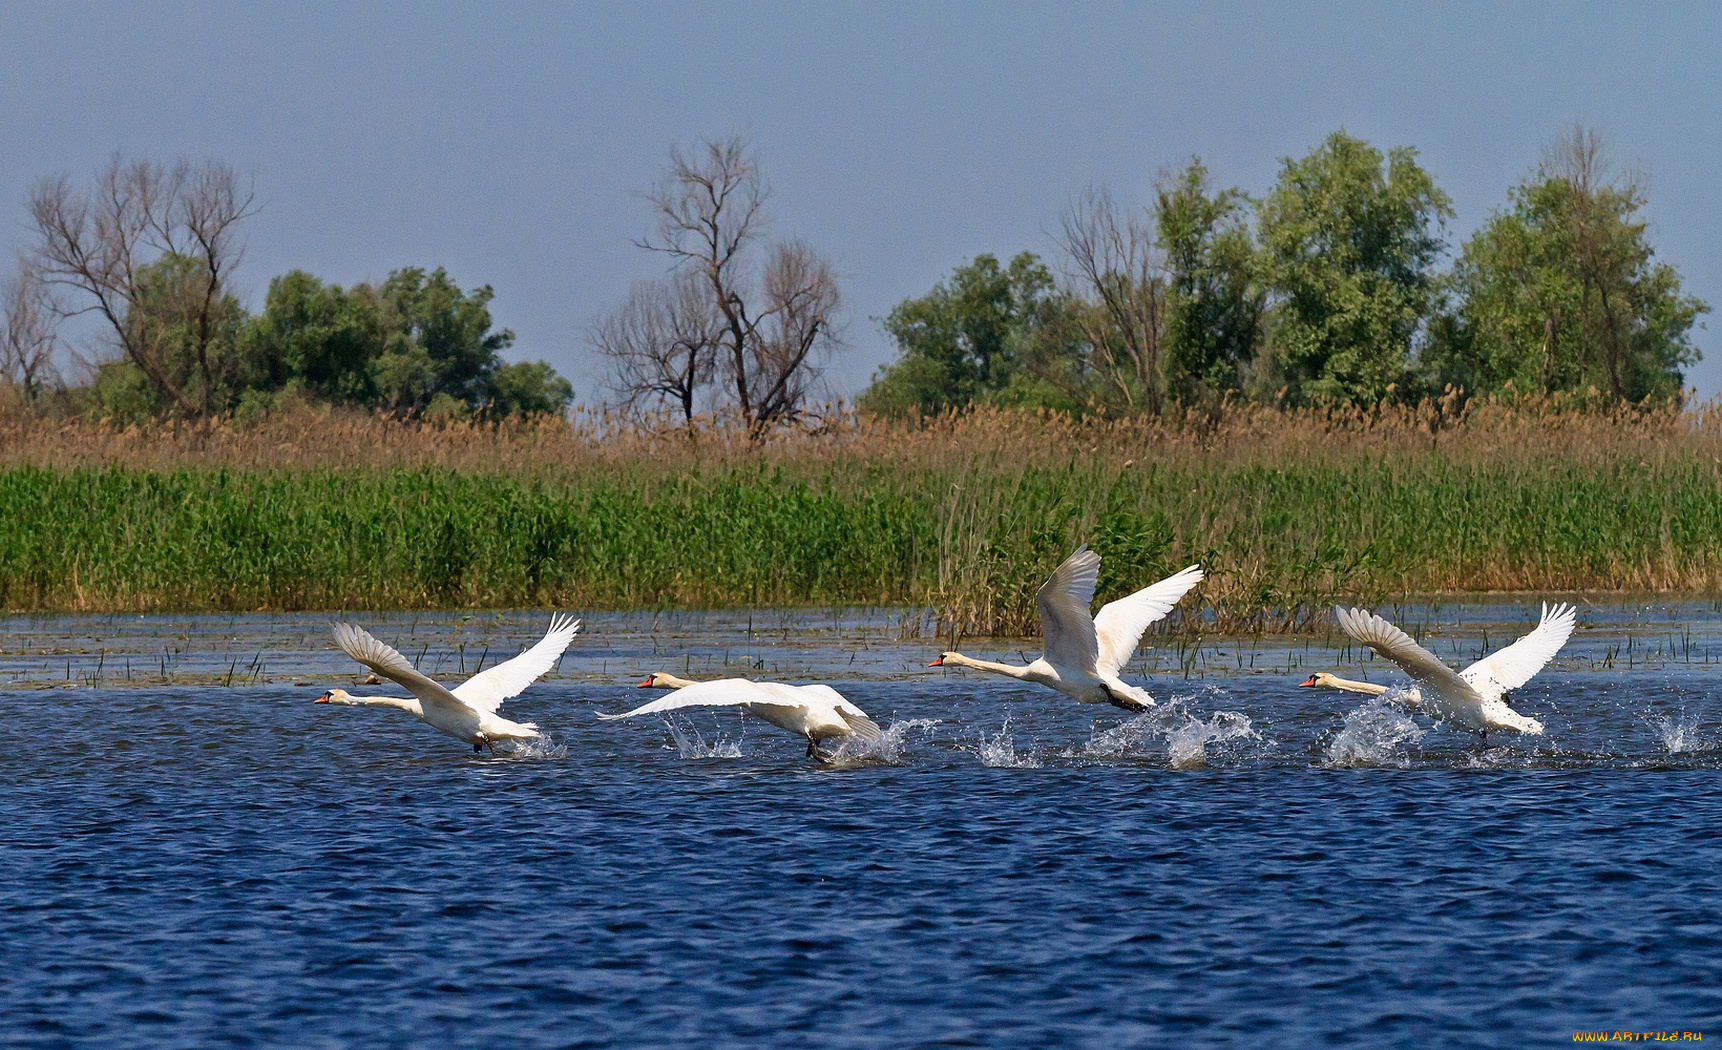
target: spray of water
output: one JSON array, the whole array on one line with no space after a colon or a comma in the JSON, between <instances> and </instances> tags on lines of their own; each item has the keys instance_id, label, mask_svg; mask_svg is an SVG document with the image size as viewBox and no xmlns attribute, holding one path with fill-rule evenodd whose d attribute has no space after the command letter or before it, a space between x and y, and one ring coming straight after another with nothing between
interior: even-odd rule
<instances>
[{"instance_id":1,"label":"spray of water","mask_svg":"<svg viewBox=\"0 0 1722 1050\"><path fill-rule=\"evenodd\" d=\"M1678 715L1660 714L1649 719L1650 723L1658 732L1663 747L1670 755L1687 754L1713 749L1715 743L1704 738L1700 731L1701 725L1700 720L1683 712Z\"/></svg>"},{"instance_id":2,"label":"spray of water","mask_svg":"<svg viewBox=\"0 0 1722 1050\"><path fill-rule=\"evenodd\" d=\"M834 745L828 742L825 746L825 765L842 767L877 764L896 764L902 761L909 748L912 734L924 734L940 723L936 719L909 719L891 723L883 729L877 740L867 741L855 736L846 737Z\"/></svg>"},{"instance_id":3,"label":"spray of water","mask_svg":"<svg viewBox=\"0 0 1722 1050\"><path fill-rule=\"evenodd\" d=\"M1426 732L1400 708L1389 693L1377 697L1346 714L1342 727L1325 748L1324 764L1331 767L1371 767L1382 766L1409 767L1409 758L1403 749L1420 741Z\"/></svg>"},{"instance_id":4,"label":"spray of water","mask_svg":"<svg viewBox=\"0 0 1722 1050\"><path fill-rule=\"evenodd\" d=\"M558 759L567 759L569 752L568 745L550 733L543 733L537 738L499 742L496 746L496 757L518 760Z\"/></svg>"},{"instance_id":5,"label":"spray of water","mask_svg":"<svg viewBox=\"0 0 1722 1050\"><path fill-rule=\"evenodd\" d=\"M1239 741L1267 743L1247 716L1233 711L1214 711L1206 719L1193 714L1185 707L1195 696L1174 698L1109 729L1095 733L1078 753L1080 757L1095 759L1156 758L1161 750L1160 740L1165 740L1165 754L1170 767L1179 769L1201 767L1209 764L1209 745L1224 745ZM1213 685L1206 690L1209 701L1220 698L1224 691Z\"/></svg>"},{"instance_id":6,"label":"spray of water","mask_svg":"<svg viewBox=\"0 0 1722 1050\"><path fill-rule=\"evenodd\" d=\"M1223 744L1240 740L1261 741L1262 737L1253 727L1250 718L1240 713L1220 710L1204 721L1189 715L1184 725L1167 733L1169 765L1176 769L1198 768L1208 765L1210 744Z\"/></svg>"},{"instance_id":7,"label":"spray of water","mask_svg":"<svg viewBox=\"0 0 1722 1050\"><path fill-rule=\"evenodd\" d=\"M743 757L739 742L720 736L708 743L692 724L684 725L675 720L666 720L665 724L681 757L685 759L730 759Z\"/></svg>"},{"instance_id":8,"label":"spray of water","mask_svg":"<svg viewBox=\"0 0 1722 1050\"><path fill-rule=\"evenodd\" d=\"M996 735L990 736L983 735L976 750L983 766L991 768L1041 768L1042 762L1033 752L1018 752L1015 746L1010 722L1008 718Z\"/></svg>"}]
</instances>

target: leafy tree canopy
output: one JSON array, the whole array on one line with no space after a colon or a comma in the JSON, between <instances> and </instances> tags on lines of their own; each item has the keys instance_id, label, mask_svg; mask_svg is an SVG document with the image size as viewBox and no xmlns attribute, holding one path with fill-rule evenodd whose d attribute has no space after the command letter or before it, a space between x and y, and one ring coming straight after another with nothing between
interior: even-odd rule
<instances>
[{"instance_id":1,"label":"leafy tree canopy","mask_svg":"<svg viewBox=\"0 0 1722 1050\"><path fill-rule=\"evenodd\" d=\"M1434 268L1443 247L1441 225L1453 214L1448 197L1416 162L1414 149L1395 147L1384 158L1380 151L1340 130L1301 160L1286 159L1277 183L1259 209L1259 229L1268 279L1273 291L1272 348L1292 402L1323 404L1371 403L1387 395L1390 384L1405 382L1412 340L1430 311L1435 284Z\"/></svg>"},{"instance_id":2,"label":"leafy tree canopy","mask_svg":"<svg viewBox=\"0 0 1722 1050\"><path fill-rule=\"evenodd\" d=\"M1477 392L1535 394L1604 392L1616 401L1679 396L1686 367L1699 358L1690 333L1709 305L1681 291L1681 278L1672 266L1656 260L1640 210L1646 201L1641 187L1631 177L1611 178L1595 135L1579 129L1558 142L1538 170L1512 190L1509 203L1466 243L1450 279L1458 308L1437 330L1428 361L1437 379Z\"/></svg>"},{"instance_id":3,"label":"leafy tree canopy","mask_svg":"<svg viewBox=\"0 0 1722 1050\"><path fill-rule=\"evenodd\" d=\"M899 360L881 370L859 401L863 408L888 414L930 414L980 401L1032 406L1075 407L1066 393L1044 375L1068 364L1061 334L1068 305L1047 266L1033 253L1023 251L1002 267L995 256L985 253L959 268L924 297L901 302L882 323L898 348Z\"/></svg>"}]
</instances>

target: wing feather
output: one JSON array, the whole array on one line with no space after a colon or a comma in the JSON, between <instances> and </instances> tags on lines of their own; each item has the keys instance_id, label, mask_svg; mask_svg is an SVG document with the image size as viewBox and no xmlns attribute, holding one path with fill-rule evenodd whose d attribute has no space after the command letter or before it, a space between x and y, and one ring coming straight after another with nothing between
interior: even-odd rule
<instances>
[{"instance_id":1,"label":"wing feather","mask_svg":"<svg viewBox=\"0 0 1722 1050\"><path fill-rule=\"evenodd\" d=\"M1551 608L1544 602L1538 626L1518 641L1474 663L1461 672L1460 676L1481 694L1496 698L1523 685L1539 672L1567 641L1575 626L1576 610L1571 604L1559 603Z\"/></svg>"},{"instance_id":2,"label":"wing feather","mask_svg":"<svg viewBox=\"0 0 1722 1050\"><path fill-rule=\"evenodd\" d=\"M427 707L452 705L456 709L473 710L445 687L417 671L403 655L356 625L337 623L331 626L337 645L351 657L383 677L391 679L409 690Z\"/></svg>"},{"instance_id":3,"label":"wing feather","mask_svg":"<svg viewBox=\"0 0 1722 1050\"><path fill-rule=\"evenodd\" d=\"M1059 566L1038 591L1036 598L1042 624L1044 657L1057 666L1093 673L1098 656L1098 644L1094 622L1090 609L1098 576L1100 557L1084 545L1080 547Z\"/></svg>"},{"instance_id":4,"label":"wing feather","mask_svg":"<svg viewBox=\"0 0 1722 1050\"><path fill-rule=\"evenodd\" d=\"M783 701L758 688L758 684L745 679L733 678L700 682L684 687L627 712L612 715L598 714L599 719L612 720L665 712L691 707L714 706L740 706L757 703L774 703L780 706L785 706Z\"/></svg>"},{"instance_id":5,"label":"wing feather","mask_svg":"<svg viewBox=\"0 0 1722 1050\"><path fill-rule=\"evenodd\" d=\"M518 695L556 664L579 629L580 621L564 616L553 616L548 632L542 640L515 657L473 676L452 691L453 695L476 710L494 713L504 701Z\"/></svg>"},{"instance_id":6,"label":"wing feather","mask_svg":"<svg viewBox=\"0 0 1722 1050\"><path fill-rule=\"evenodd\" d=\"M1342 628L1349 636L1400 666L1411 678L1453 698L1481 702L1482 698L1468 683L1432 653L1420 646L1407 634L1381 617L1360 609L1345 610L1336 608L1336 615Z\"/></svg>"},{"instance_id":7,"label":"wing feather","mask_svg":"<svg viewBox=\"0 0 1722 1050\"><path fill-rule=\"evenodd\" d=\"M1098 645L1097 669L1101 675L1116 675L1132 656L1147 626L1165 617L1183 596L1205 577L1199 565L1192 565L1177 573L1130 595L1107 604L1092 618Z\"/></svg>"}]
</instances>

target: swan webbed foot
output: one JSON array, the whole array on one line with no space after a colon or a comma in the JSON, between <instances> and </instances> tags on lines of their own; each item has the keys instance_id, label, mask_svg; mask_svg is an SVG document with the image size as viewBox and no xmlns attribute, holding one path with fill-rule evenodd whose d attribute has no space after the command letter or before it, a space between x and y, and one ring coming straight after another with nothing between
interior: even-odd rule
<instances>
[{"instance_id":1,"label":"swan webbed foot","mask_svg":"<svg viewBox=\"0 0 1722 1050\"><path fill-rule=\"evenodd\" d=\"M473 743L473 753L477 754L482 752L482 751L484 745L482 741Z\"/></svg>"}]
</instances>

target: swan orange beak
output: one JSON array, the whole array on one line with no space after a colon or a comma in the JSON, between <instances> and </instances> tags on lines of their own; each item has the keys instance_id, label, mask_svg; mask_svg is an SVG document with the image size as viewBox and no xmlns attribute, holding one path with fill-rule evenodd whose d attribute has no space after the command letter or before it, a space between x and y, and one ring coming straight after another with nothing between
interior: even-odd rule
<instances>
[{"instance_id":1,"label":"swan orange beak","mask_svg":"<svg viewBox=\"0 0 1722 1050\"><path fill-rule=\"evenodd\" d=\"M943 666L944 660L943 654L927 665L928 667L938 667Z\"/></svg>"},{"instance_id":2,"label":"swan orange beak","mask_svg":"<svg viewBox=\"0 0 1722 1050\"><path fill-rule=\"evenodd\" d=\"M314 703L329 703L331 698L331 693L326 692L312 702Z\"/></svg>"},{"instance_id":3,"label":"swan orange beak","mask_svg":"<svg viewBox=\"0 0 1722 1050\"><path fill-rule=\"evenodd\" d=\"M1299 687L1314 687L1318 684L1316 676L1312 674L1306 680L1301 683Z\"/></svg>"},{"instance_id":4,"label":"swan orange beak","mask_svg":"<svg viewBox=\"0 0 1722 1050\"><path fill-rule=\"evenodd\" d=\"M637 684L637 688L651 687L653 684L653 678L656 676L648 676L647 678Z\"/></svg>"}]
</instances>

